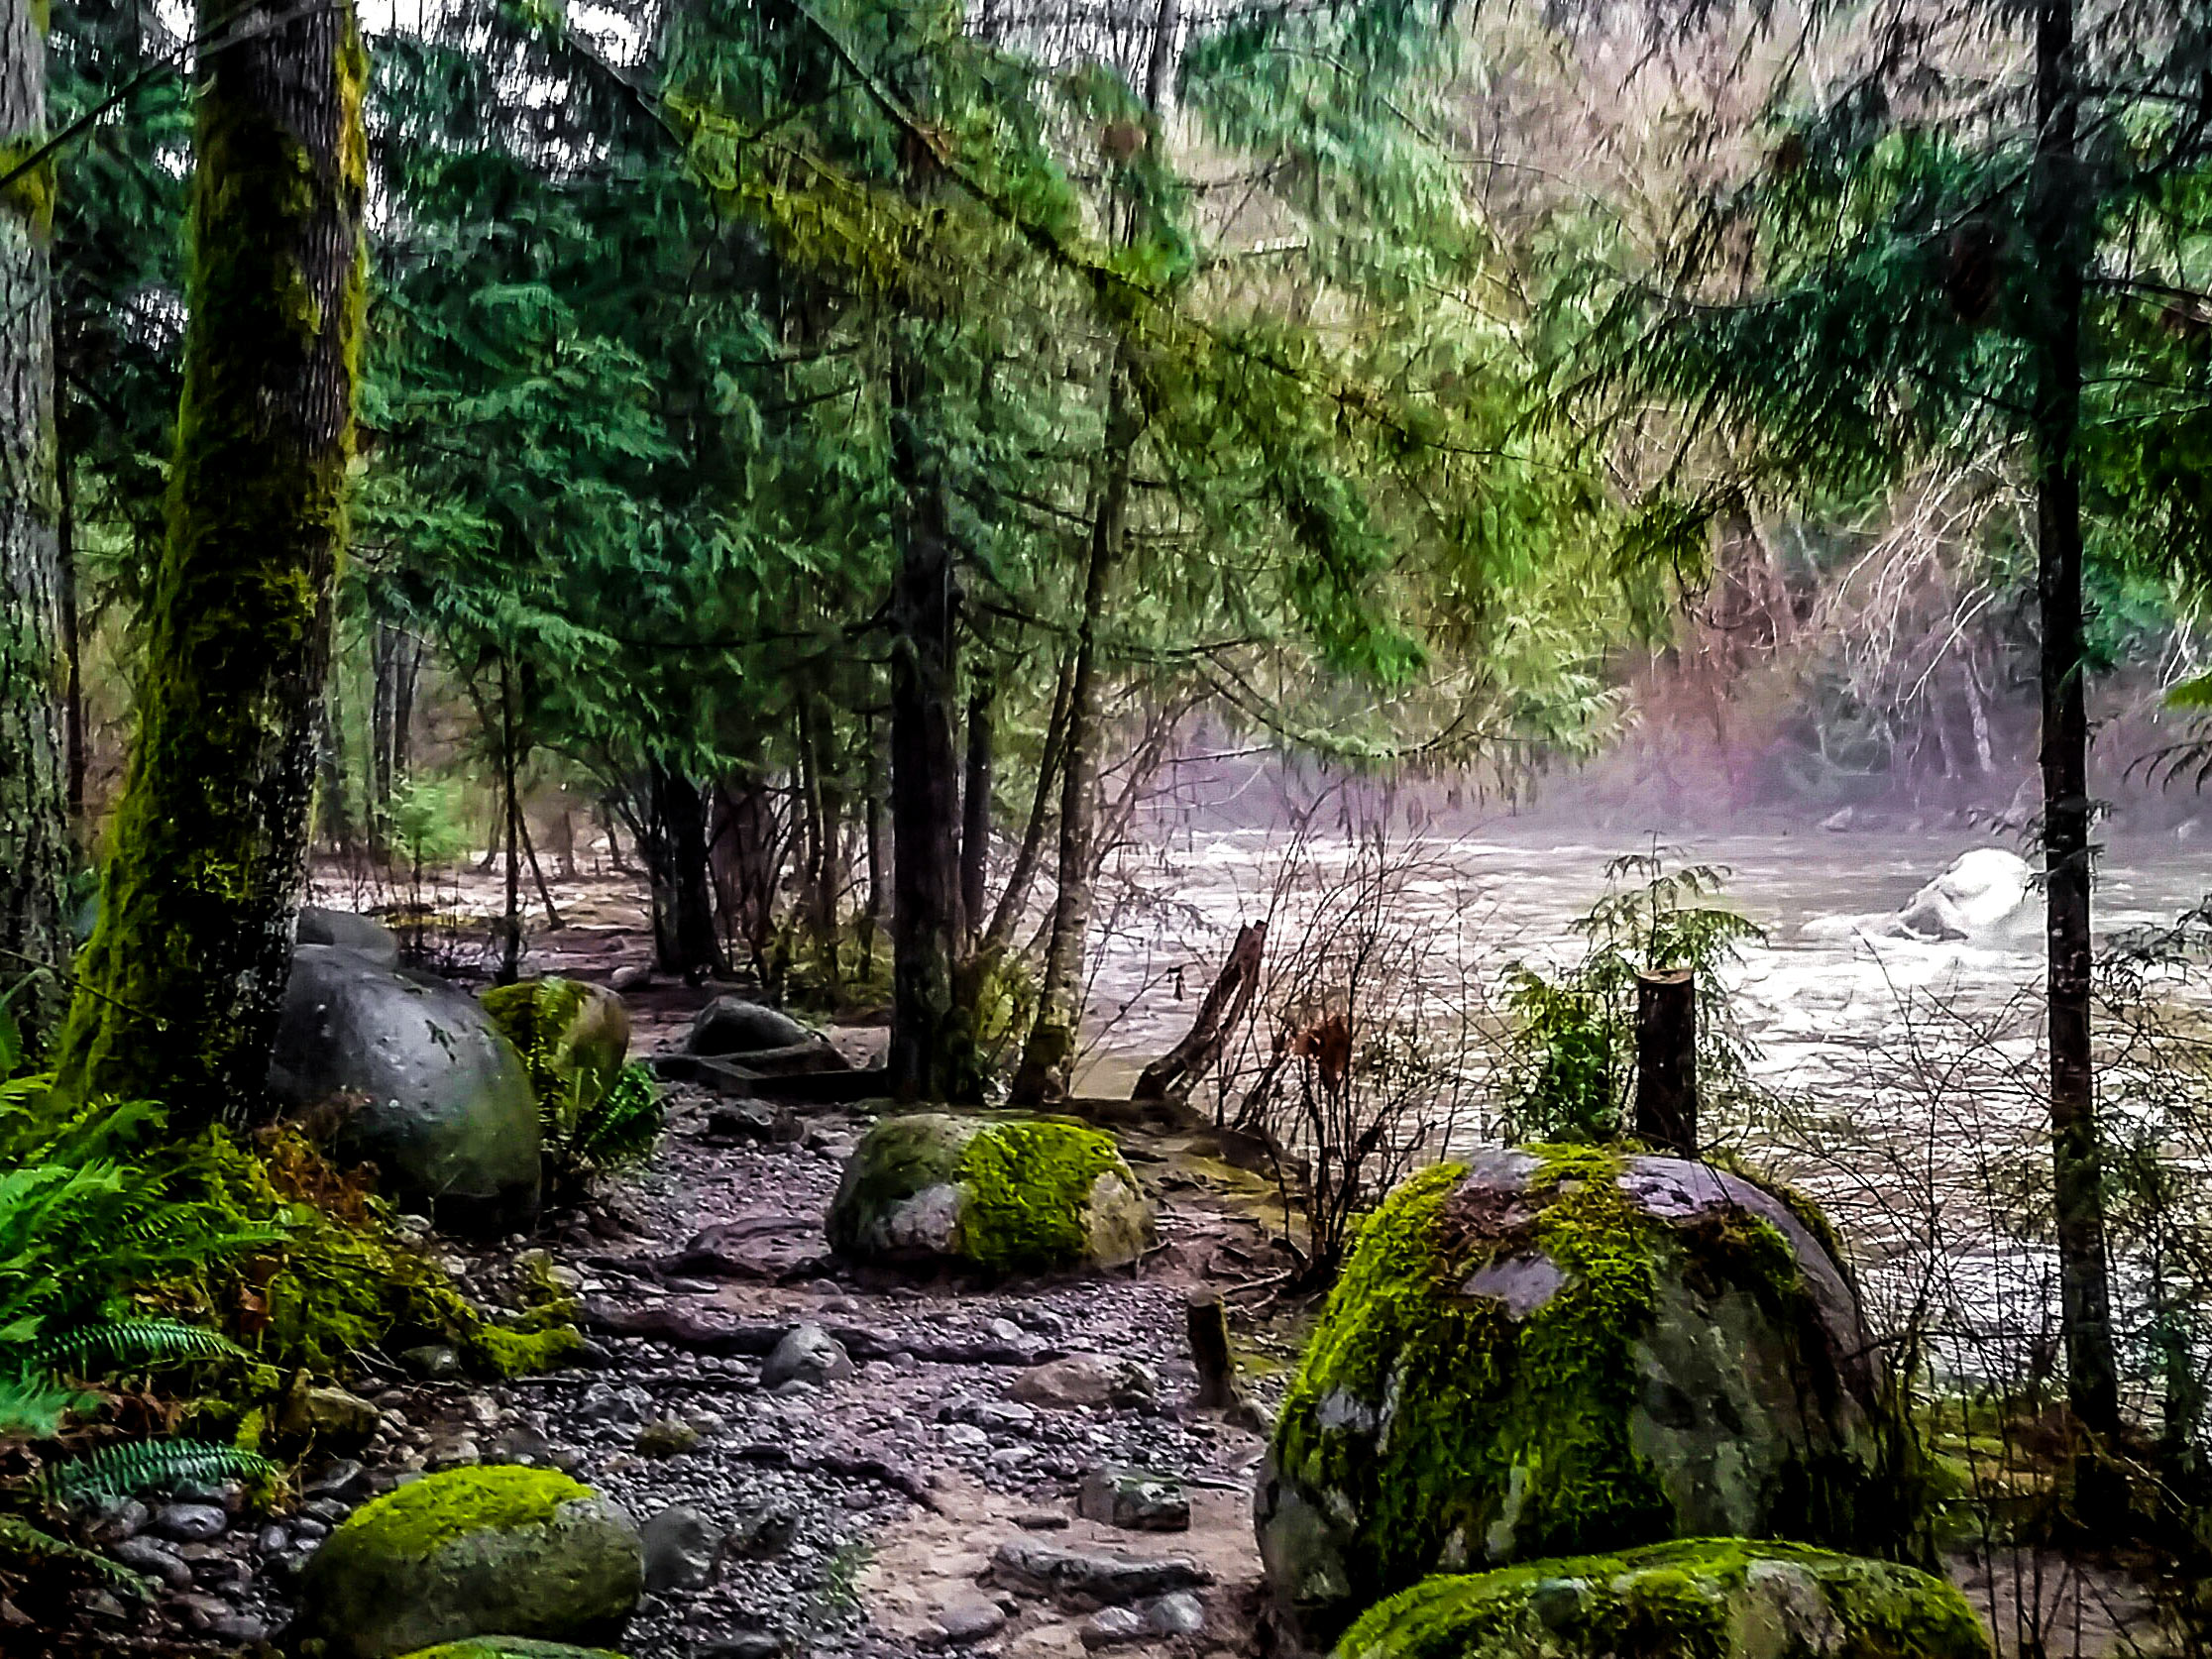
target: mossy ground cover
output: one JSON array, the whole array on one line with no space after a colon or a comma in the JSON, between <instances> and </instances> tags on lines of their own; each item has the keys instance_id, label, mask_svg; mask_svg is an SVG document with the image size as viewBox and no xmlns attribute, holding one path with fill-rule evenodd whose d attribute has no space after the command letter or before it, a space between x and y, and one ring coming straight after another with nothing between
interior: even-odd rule
<instances>
[{"instance_id":1,"label":"mossy ground cover","mask_svg":"<svg viewBox=\"0 0 2212 1659\"><path fill-rule=\"evenodd\" d=\"M453 1539L481 1530L512 1530L552 1522L564 1504L593 1497L593 1490L558 1472L510 1466L486 1466L451 1470L404 1486L355 1511L331 1536L330 1548L340 1553L354 1549L371 1549L381 1556L424 1559Z\"/></svg>"},{"instance_id":2,"label":"mossy ground cover","mask_svg":"<svg viewBox=\"0 0 2212 1659\"><path fill-rule=\"evenodd\" d=\"M1338 1659L1978 1659L1990 1649L1972 1610L1952 1585L1915 1569L1783 1543L1703 1539L1674 1541L1620 1554L1547 1560L1477 1575L1432 1578L1373 1607L1344 1635Z\"/></svg>"}]
</instances>

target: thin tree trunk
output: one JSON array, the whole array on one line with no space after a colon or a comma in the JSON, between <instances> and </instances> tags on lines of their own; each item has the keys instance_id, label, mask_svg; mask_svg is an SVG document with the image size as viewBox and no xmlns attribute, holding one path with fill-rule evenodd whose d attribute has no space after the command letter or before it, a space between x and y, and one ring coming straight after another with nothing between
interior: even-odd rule
<instances>
[{"instance_id":1,"label":"thin tree trunk","mask_svg":"<svg viewBox=\"0 0 2212 1659\"><path fill-rule=\"evenodd\" d=\"M2042 0L2037 15L2037 106L2039 129L2028 223L2038 271L2033 326L2037 380L2033 426L2037 481L2049 1046L2055 1225L2070 1410L2084 1436L2075 1466L2075 1501L2082 1521L2099 1529L2119 1522L2127 1494L2109 1460L2120 1421L2110 1306L2091 1045L2091 870L2078 435L2082 377L2080 344L2087 237L2077 154L2073 0Z\"/></svg>"},{"instance_id":2,"label":"thin tree trunk","mask_svg":"<svg viewBox=\"0 0 2212 1659\"><path fill-rule=\"evenodd\" d=\"M43 167L0 198L0 996L13 994L12 1015L38 1051L65 1004L61 989L68 944L61 900L69 859L66 778L56 687L66 642L62 573L55 524L53 333L50 317L51 171ZM45 41L37 20L45 14L23 0L10 0L0 11L0 145L15 156L38 145L45 128Z\"/></svg>"},{"instance_id":3,"label":"thin tree trunk","mask_svg":"<svg viewBox=\"0 0 2212 1659\"><path fill-rule=\"evenodd\" d=\"M502 658L499 670L500 766L504 805L504 851L505 867L502 956L497 979L501 984L513 984L519 976L521 926L519 895L520 859L520 812L518 782L519 762L517 724L514 716L515 691L510 665Z\"/></svg>"},{"instance_id":4,"label":"thin tree trunk","mask_svg":"<svg viewBox=\"0 0 2212 1659\"><path fill-rule=\"evenodd\" d=\"M1097 776L1097 634L1111 578L1123 548L1132 452L1139 426L1125 372L1117 359L1111 374L1106 441L1080 618L1062 766L1056 892L1037 1012L1011 1091L1015 1103L1034 1104L1064 1096L1069 1089L1081 1016L1083 956L1095 891L1090 835Z\"/></svg>"},{"instance_id":5,"label":"thin tree trunk","mask_svg":"<svg viewBox=\"0 0 2212 1659\"><path fill-rule=\"evenodd\" d=\"M863 810L865 814L865 856L868 897L862 925L862 957L864 974L872 981L879 934L883 928L889 896L883 838L884 784L882 756L873 715L867 717L867 747Z\"/></svg>"},{"instance_id":6,"label":"thin tree trunk","mask_svg":"<svg viewBox=\"0 0 2212 1659\"><path fill-rule=\"evenodd\" d=\"M1007 881L984 934L980 953L988 955L1003 951L1023 917L1040 863L1045 834L1050 825L1061 759L1064 753L1067 712L1070 704L1077 653L1070 651L1063 655L1041 751L1033 798L1022 840Z\"/></svg>"},{"instance_id":7,"label":"thin tree trunk","mask_svg":"<svg viewBox=\"0 0 2212 1659\"><path fill-rule=\"evenodd\" d=\"M960 888L963 942L972 950L983 928L989 843L991 795L994 758L994 689L988 676L977 675L971 686L966 715L967 742L963 781L960 861Z\"/></svg>"},{"instance_id":8,"label":"thin tree trunk","mask_svg":"<svg viewBox=\"0 0 2212 1659\"><path fill-rule=\"evenodd\" d=\"M313 780L313 724L327 657L332 583L342 543L362 302L362 215L366 163L360 116L369 69L348 0L303 9L283 0L200 0L198 33L230 40L196 64L195 147L184 371L167 541L151 596L138 732L113 831L100 915L61 1044L60 1088L71 1098L103 1093L164 1101L173 1133L259 1108L289 964Z\"/></svg>"},{"instance_id":9,"label":"thin tree trunk","mask_svg":"<svg viewBox=\"0 0 2212 1659\"><path fill-rule=\"evenodd\" d=\"M82 641L77 600L75 545L75 498L72 458L60 440L65 427L56 408L55 431L56 435L55 480L58 508L56 545L59 617L65 676L62 717L64 736L67 822L77 845L88 844L85 811L87 762L82 672ZM55 361L60 361L56 344Z\"/></svg>"}]
</instances>

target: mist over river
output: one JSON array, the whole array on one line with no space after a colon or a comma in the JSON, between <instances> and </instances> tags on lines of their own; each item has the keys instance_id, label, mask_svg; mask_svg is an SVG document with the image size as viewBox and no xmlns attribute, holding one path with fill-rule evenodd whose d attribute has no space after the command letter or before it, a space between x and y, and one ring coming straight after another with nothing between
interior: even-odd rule
<instances>
[{"instance_id":1,"label":"mist over river","mask_svg":"<svg viewBox=\"0 0 2212 1659\"><path fill-rule=\"evenodd\" d=\"M1722 901L1765 930L1728 978L1742 1033L1758 1051L1751 1072L1785 1104L1753 1118L1708 1124L1708 1135L1775 1168L1823 1199L1856 1255L1878 1324L1939 1325L1965 1334L1948 1346L1955 1369L1976 1372L2025 1364L2050 1322L2050 1259L2021 1223L2022 1199L2045 1179L2040 1002L2044 969L2039 891L2004 925L1962 941L1881 937L1880 925L1964 851L2011 841L1970 828L1948 832L1691 834L1660 841L1668 866L1717 863L1730 871ZM1239 924L1271 917L1270 954L1294 953L1322 894L1356 862L1352 836L1314 837L1299 861L1284 830L1195 831L1125 851L1099 902L1105 923L1090 996L1094 1036L1086 1090L1123 1093L1137 1070L1183 1035ZM1469 1073L1469 1104L1451 1125L1455 1150L1495 1134L1487 1076L1495 1043L1454 1035L1458 1012L1493 1032L1499 976L1513 959L1556 968L1581 953L1570 926L1604 890L1607 860L1652 848L1651 836L1585 837L1506 822L1472 834L1399 838L1389 853L1405 873L1389 901L1421 943L1422 1021ZM2100 854L2095 899L2098 937L2171 923L2212 888L2212 850L2166 834L2114 839ZM2110 1103L2107 1117L2125 1129L2125 1099ZM2198 999L2204 987L2175 983L2170 994Z\"/></svg>"}]
</instances>

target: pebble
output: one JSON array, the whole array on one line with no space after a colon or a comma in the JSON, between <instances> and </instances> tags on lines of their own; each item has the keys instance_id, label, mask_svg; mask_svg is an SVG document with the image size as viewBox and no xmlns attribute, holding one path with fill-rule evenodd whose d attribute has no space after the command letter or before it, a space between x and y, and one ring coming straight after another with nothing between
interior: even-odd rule
<instances>
[{"instance_id":1,"label":"pebble","mask_svg":"<svg viewBox=\"0 0 2212 1659\"><path fill-rule=\"evenodd\" d=\"M1080 1639L1085 1649L1096 1650L1125 1645L1144 1640L1153 1633L1144 1615L1128 1606L1109 1606L1092 1615L1081 1627Z\"/></svg>"},{"instance_id":2,"label":"pebble","mask_svg":"<svg viewBox=\"0 0 2212 1659\"><path fill-rule=\"evenodd\" d=\"M116 1545L110 1553L121 1564L143 1574L157 1578L173 1589L187 1589L193 1580L188 1563L167 1549L149 1539L133 1538Z\"/></svg>"},{"instance_id":3,"label":"pebble","mask_svg":"<svg viewBox=\"0 0 2212 1659\"><path fill-rule=\"evenodd\" d=\"M366 1493L367 1485L366 1471L361 1463L351 1460L338 1460L328 1465L305 1483L302 1493L308 1497L327 1497L345 1500L357 1499Z\"/></svg>"},{"instance_id":4,"label":"pebble","mask_svg":"<svg viewBox=\"0 0 2212 1659\"><path fill-rule=\"evenodd\" d=\"M1020 1326L1010 1319L1001 1317L992 1319L986 1327L987 1334L995 1341L1005 1344L1018 1344L1022 1342L1025 1334Z\"/></svg>"},{"instance_id":5,"label":"pebble","mask_svg":"<svg viewBox=\"0 0 2212 1659\"><path fill-rule=\"evenodd\" d=\"M257 1548L263 1555L279 1555L289 1546L290 1534L282 1524L272 1523L262 1528L257 1538Z\"/></svg>"},{"instance_id":6,"label":"pebble","mask_svg":"<svg viewBox=\"0 0 2212 1659\"><path fill-rule=\"evenodd\" d=\"M972 1643L996 1634L1008 1622L1006 1612L993 1602L977 1597L961 1599L947 1604L937 1616L937 1624L945 1640L956 1643Z\"/></svg>"},{"instance_id":7,"label":"pebble","mask_svg":"<svg viewBox=\"0 0 2212 1659\"><path fill-rule=\"evenodd\" d=\"M1195 1635L1204 1631L1205 1611L1203 1604L1195 1594L1188 1592L1176 1592L1162 1597L1153 1604L1146 1614L1148 1624L1155 1633L1167 1636Z\"/></svg>"},{"instance_id":8,"label":"pebble","mask_svg":"<svg viewBox=\"0 0 2212 1659\"><path fill-rule=\"evenodd\" d=\"M212 1504L198 1503L177 1503L163 1506L153 1517L153 1530L169 1539L196 1542L216 1537L226 1530L229 1518L225 1510Z\"/></svg>"}]
</instances>

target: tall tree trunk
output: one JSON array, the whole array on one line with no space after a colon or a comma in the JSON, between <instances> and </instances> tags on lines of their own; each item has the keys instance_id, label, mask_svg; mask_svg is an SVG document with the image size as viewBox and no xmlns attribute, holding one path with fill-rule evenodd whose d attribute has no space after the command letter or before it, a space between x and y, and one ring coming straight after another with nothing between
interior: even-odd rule
<instances>
[{"instance_id":1,"label":"tall tree trunk","mask_svg":"<svg viewBox=\"0 0 2212 1659\"><path fill-rule=\"evenodd\" d=\"M665 927L655 930L661 967L693 981L726 971L716 927L708 861L706 795L696 781L680 770L655 762L652 766L653 815L659 826L656 871L653 880L656 903L666 906Z\"/></svg>"},{"instance_id":2,"label":"tall tree trunk","mask_svg":"<svg viewBox=\"0 0 2212 1659\"><path fill-rule=\"evenodd\" d=\"M887 1083L897 1099L968 1099L980 1094L969 1027L956 1015L954 982L958 928L958 773L952 732L956 660L952 558L944 478L924 427L934 414L921 362L909 351L894 370L894 466L899 485L898 559L891 608L894 630L891 664L891 781L894 989Z\"/></svg>"},{"instance_id":3,"label":"tall tree trunk","mask_svg":"<svg viewBox=\"0 0 2212 1659\"><path fill-rule=\"evenodd\" d=\"M53 333L50 318L51 170L42 166L18 180L0 199L0 995L11 995L14 1018L39 1050L63 1007L61 972L68 952L62 891L70 859L60 700L65 644L63 583L55 524ZM8 0L0 18L0 154L18 157L43 141L45 123L44 10L23 0Z\"/></svg>"},{"instance_id":4,"label":"tall tree trunk","mask_svg":"<svg viewBox=\"0 0 2212 1659\"><path fill-rule=\"evenodd\" d=\"M313 779L313 723L327 658L331 589L342 544L363 291L362 217L366 155L360 116L369 70L348 0L302 9L282 0L200 0L198 33L230 40L197 63L188 328L167 539L151 599L138 729L103 880L103 905L61 1044L61 1087L76 1098L103 1092L165 1101L175 1131L256 1106L265 1096L269 1051L287 976Z\"/></svg>"},{"instance_id":5,"label":"tall tree trunk","mask_svg":"<svg viewBox=\"0 0 2212 1659\"><path fill-rule=\"evenodd\" d=\"M1110 581L1123 549L1131 462L1140 423L1126 374L1118 359L1111 373L1107 428L1070 692L1062 761L1056 891L1038 1009L1012 1088L1014 1101L1029 1105L1065 1095L1069 1087L1082 1010L1084 953L1095 889L1090 836L1097 777L1097 633Z\"/></svg>"},{"instance_id":6,"label":"tall tree trunk","mask_svg":"<svg viewBox=\"0 0 2212 1659\"><path fill-rule=\"evenodd\" d=\"M862 926L862 956L864 974L872 981L877 943L886 917L889 897L883 831L884 793L882 756L874 719L872 714L866 719L867 748L863 806L865 858L868 895Z\"/></svg>"},{"instance_id":7,"label":"tall tree trunk","mask_svg":"<svg viewBox=\"0 0 2212 1659\"><path fill-rule=\"evenodd\" d=\"M2078 433L2082 379L2080 340L2088 236L2076 152L2077 100L2073 0L2042 0L2037 13L2037 107L2039 130L2028 220L2038 276L2032 326L2037 378L2033 424L2037 485L2050 1088L2055 1222L2070 1410L2085 1439L2076 1461L2075 1501L2083 1521L2099 1528L2117 1523L2126 1502L2125 1491L2108 1460L2120 1419L2110 1307L2091 1044L2091 867Z\"/></svg>"},{"instance_id":8,"label":"tall tree trunk","mask_svg":"<svg viewBox=\"0 0 2212 1659\"><path fill-rule=\"evenodd\" d=\"M966 749L962 801L962 821L959 871L963 944L972 951L985 924L985 884L988 862L992 777L994 760L994 687L987 676L977 675L972 684L966 712Z\"/></svg>"},{"instance_id":9,"label":"tall tree trunk","mask_svg":"<svg viewBox=\"0 0 2212 1659\"><path fill-rule=\"evenodd\" d=\"M62 710L65 768L66 813L73 843L86 845L85 801L87 762L82 668L82 639L77 601L73 457L63 441L65 423L60 416L58 384L55 390L55 487L58 511L56 545L59 621L65 678ZM55 363L60 362L57 328L55 334Z\"/></svg>"}]
</instances>

